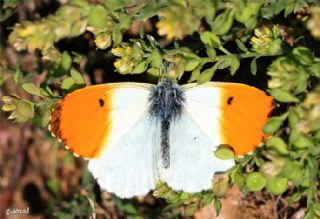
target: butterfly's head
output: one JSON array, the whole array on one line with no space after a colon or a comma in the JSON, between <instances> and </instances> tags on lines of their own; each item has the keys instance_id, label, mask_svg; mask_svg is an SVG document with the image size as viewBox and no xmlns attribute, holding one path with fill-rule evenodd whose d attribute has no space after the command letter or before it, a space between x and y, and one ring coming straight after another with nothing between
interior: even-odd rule
<instances>
[{"instance_id":1,"label":"butterfly's head","mask_svg":"<svg viewBox=\"0 0 320 219\"><path fill-rule=\"evenodd\" d=\"M164 78L158 85L153 88L150 93L149 100L150 106L149 111L152 116L163 121L170 121L181 115L183 108L183 104L185 100L184 92L179 85L175 83L169 78Z\"/></svg>"}]
</instances>

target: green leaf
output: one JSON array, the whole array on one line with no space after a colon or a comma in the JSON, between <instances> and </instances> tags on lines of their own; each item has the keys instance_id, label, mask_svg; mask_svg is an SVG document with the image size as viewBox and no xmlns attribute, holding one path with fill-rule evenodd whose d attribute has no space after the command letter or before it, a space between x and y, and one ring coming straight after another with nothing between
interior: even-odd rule
<instances>
[{"instance_id":1,"label":"green leaf","mask_svg":"<svg viewBox=\"0 0 320 219\"><path fill-rule=\"evenodd\" d=\"M206 47L206 51L207 55L211 58L215 58L216 56L216 50L214 48L210 47Z\"/></svg>"},{"instance_id":2,"label":"green leaf","mask_svg":"<svg viewBox=\"0 0 320 219\"><path fill-rule=\"evenodd\" d=\"M290 106L288 117L289 126L293 129L296 128L299 121L300 120L299 115L296 110L295 108L291 107Z\"/></svg>"},{"instance_id":3,"label":"green leaf","mask_svg":"<svg viewBox=\"0 0 320 219\"><path fill-rule=\"evenodd\" d=\"M256 156L254 156L254 159L253 159L255 163L258 167L260 167L264 164L264 160L263 159Z\"/></svg>"},{"instance_id":4,"label":"green leaf","mask_svg":"<svg viewBox=\"0 0 320 219\"><path fill-rule=\"evenodd\" d=\"M52 193L53 193L55 197L59 197L60 195L60 191L61 191L60 189L61 185L59 181L54 178L50 178L50 179L46 181L46 185Z\"/></svg>"},{"instance_id":5,"label":"green leaf","mask_svg":"<svg viewBox=\"0 0 320 219\"><path fill-rule=\"evenodd\" d=\"M248 175L246 179L246 187L247 187L249 191L253 191L253 192L262 190L265 186L267 182L267 181L264 177L260 172L253 172Z\"/></svg>"},{"instance_id":6,"label":"green leaf","mask_svg":"<svg viewBox=\"0 0 320 219\"><path fill-rule=\"evenodd\" d=\"M313 203L312 208L313 211L316 217L314 218L319 218L320 216L320 203Z\"/></svg>"},{"instance_id":7,"label":"green leaf","mask_svg":"<svg viewBox=\"0 0 320 219\"><path fill-rule=\"evenodd\" d=\"M62 81L61 88L65 90L69 90L70 89L74 86L75 82L73 78L72 77L68 77L66 78Z\"/></svg>"},{"instance_id":8,"label":"green leaf","mask_svg":"<svg viewBox=\"0 0 320 219\"><path fill-rule=\"evenodd\" d=\"M297 202L301 199L302 195L302 193L298 192L294 193L290 198L289 201L289 205L291 205L295 202Z\"/></svg>"},{"instance_id":9,"label":"green leaf","mask_svg":"<svg viewBox=\"0 0 320 219\"><path fill-rule=\"evenodd\" d=\"M273 179L269 179L267 185L267 190L273 194L275 195L279 195L286 191L287 190L288 182L287 178L271 178Z\"/></svg>"},{"instance_id":10,"label":"green leaf","mask_svg":"<svg viewBox=\"0 0 320 219\"><path fill-rule=\"evenodd\" d=\"M138 74L142 73L146 71L148 67L148 62L146 61L140 61L140 62L136 64L132 71L133 72L129 72L133 74Z\"/></svg>"},{"instance_id":11,"label":"green leaf","mask_svg":"<svg viewBox=\"0 0 320 219\"><path fill-rule=\"evenodd\" d=\"M236 43L237 45L242 51L248 53L246 52L250 52L249 51L246 47L243 42L238 39L236 39Z\"/></svg>"},{"instance_id":12,"label":"green leaf","mask_svg":"<svg viewBox=\"0 0 320 219\"><path fill-rule=\"evenodd\" d=\"M182 200L186 200L190 198L190 197L189 193L185 192L181 192L179 199Z\"/></svg>"},{"instance_id":13,"label":"green leaf","mask_svg":"<svg viewBox=\"0 0 320 219\"><path fill-rule=\"evenodd\" d=\"M196 81L199 77L200 75L200 71L202 67L203 66L199 66L194 70L193 70L189 79L188 82L189 83Z\"/></svg>"},{"instance_id":14,"label":"green leaf","mask_svg":"<svg viewBox=\"0 0 320 219\"><path fill-rule=\"evenodd\" d=\"M233 76L240 66L240 57L237 55L233 55L231 59L230 74Z\"/></svg>"},{"instance_id":15,"label":"green leaf","mask_svg":"<svg viewBox=\"0 0 320 219\"><path fill-rule=\"evenodd\" d=\"M294 13L298 12L299 11L303 8L309 7L308 6L308 1L300 0L296 1L295 2L294 9Z\"/></svg>"},{"instance_id":16,"label":"green leaf","mask_svg":"<svg viewBox=\"0 0 320 219\"><path fill-rule=\"evenodd\" d=\"M283 122L283 118L279 116L280 117L273 117L269 118L263 127L263 132L267 134L272 134L278 130L282 126Z\"/></svg>"},{"instance_id":17,"label":"green leaf","mask_svg":"<svg viewBox=\"0 0 320 219\"><path fill-rule=\"evenodd\" d=\"M87 19L88 23L88 25L94 27L94 28L103 29L107 27L108 16L108 12L107 11L104 7L100 5L95 5L97 6L92 7L92 9L91 9Z\"/></svg>"},{"instance_id":18,"label":"green leaf","mask_svg":"<svg viewBox=\"0 0 320 219\"><path fill-rule=\"evenodd\" d=\"M78 36L83 33L85 32L87 25L87 21L83 20L78 20L80 21L75 22L72 27L70 33L69 37L73 37Z\"/></svg>"},{"instance_id":19,"label":"green leaf","mask_svg":"<svg viewBox=\"0 0 320 219\"><path fill-rule=\"evenodd\" d=\"M41 92L44 96L51 97L55 97L55 95L52 91L50 87L46 84L43 84L40 86Z\"/></svg>"},{"instance_id":20,"label":"green leaf","mask_svg":"<svg viewBox=\"0 0 320 219\"><path fill-rule=\"evenodd\" d=\"M223 146L219 146L215 152L214 150L214 155L218 158L224 160L234 159L234 153L231 149L227 147L222 145Z\"/></svg>"},{"instance_id":21,"label":"green leaf","mask_svg":"<svg viewBox=\"0 0 320 219\"><path fill-rule=\"evenodd\" d=\"M297 138L293 143L293 146L294 144L295 148L300 149L308 148L313 146L313 144L312 140L311 140L306 136L302 134L299 134Z\"/></svg>"},{"instance_id":22,"label":"green leaf","mask_svg":"<svg viewBox=\"0 0 320 219\"><path fill-rule=\"evenodd\" d=\"M297 129L296 126L293 130L292 128L289 138L289 143L292 144L296 141L297 141L297 140L299 137L300 133Z\"/></svg>"},{"instance_id":23,"label":"green leaf","mask_svg":"<svg viewBox=\"0 0 320 219\"><path fill-rule=\"evenodd\" d=\"M118 29L120 28L115 28L113 32L112 33L112 40L114 45L113 46L115 47L119 45L122 41L123 36L120 30Z\"/></svg>"},{"instance_id":24,"label":"green leaf","mask_svg":"<svg viewBox=\"0 0 320 219\"><path fill-rule=\"evenodd\" d=\"M286 17L293 12L295 4L295 2L291 0L287 1L289 0L286 1L286 6L284 14L285 18Z\"/></svg>"},{"instance_id":25,"label":"green leaf","mask_svg":"<svg viewBox=\"0 0 320 219\"><path fill-rule=\"evenodd\" d=\"M203 205L204 206L211 204L212 204L212 203L214 199L214 195L210 192L211 193L206 193L202 195L202 199ZM190 199L190 196L189 197Z\"/></svg>"},{"instance_id":26,"label":"green leaf","mask_svg":"<svg viewBox=\"0 0 320 219\"><path fill-rule=\"evenodd\" d=\"M141 20L146 20L148 18L155 16L159 11L162 7L166 6L165 3L160 3L162 2L156 3L155 2L152 4L147 4L146 7L145 7L140 11L139 16Z\"/></svg>"},{"instance_id":27,"label":"green leaf","mask_svg":"<svg viewBox=\"0 0 320 219\"><path fill-rule=\"evenodd\" d=\"M22 100L20 101L19 101L16 107L15 112L15 121L19 123L21 123L25 122L34 117L34 104L26 100Z\"/></svg>"},{"instance_id":28,"label":"green leaf","mask_svg":"<svg viewBox=\"0 0 320 219\"><path fill-rule=\"evenodd\" d=\"M243 9L237 10L237 11L235 15L236 20L243 24L247 25L248 21L251 18L255 18L256 21L255 14L258 13L261 3L257 2L249 2Z\"/></svg>"},{"instance_id":29,"label":"green leaf","mask_svg":"<svg viewBox=\"0 0 320 219\"><path fill-rule=\"evenodd\" d=\"M313 75L319 78L320 78L320 62L315 62L315 63L311 65L308 69Z\"/></svg>"},{"instance_id":30,"label":"green leaf","mask_svg":"<svg viewBox=\"0 0 320 219\"><path fill-rule=\"evenodd\" d=\"M281 154L285 155L288 154L287 146L283 139L279 137L275 136L274 136L270 138L269 138L266 143L267 147L271 148L275 150Z\"/></svg>"},{"instance_id":31,"label":"green leaf","mask_svg":"<svg viewBox=\"0 0 320 219\"><path fill-rule=\"evenodd\" d=\"M17 66L14 76L14 80L15 84L19 84L20 80L23 78L23 74L21 70L20 71L20 66Z\"/></svg>"},{"instance_id":32,"label":"green leaf","mask_svg":"<svg viewBox=\"0 0 320 219\"><path fill-rule=\"evenodd\" d=\"M298 47L294 49L293 49L292 53L297 61L299 61L301 64L308 65L312 64L314 61L314 56L310 49L309 49L305 47Z\"/></svg>"},{"instance_id":33,"label":"green leaf","mask_svg":"<svg viewBox=\"0 0 320 219\"><path fill-rule=\"evenodd\" d=\"M232 10L227 10L223 12L216 17L213 23L212 28L217 35L224 35L229 31L232 26L234 17L234 11Z\"/></svg>"},{"instance_id":34,"label":"green leaf","mask_svg":"<svg viewBox=\"0 0 320 219\"><path fill-rule=\"evenodd\" d=\"M138 212L136 208L133 204L129 203L128 203L124 205L123 204L122 209L123 211L128 214L134 214L132 215L137 214L138 214Z\"/></svg>"},{"instance_id":35,"label":"green leaf","mask_svg":"<svg viewBox=\"0 0 320 219\"><path fill-rule=\"evenodd\" d=\"M70 72L71 76L74 81L74 83L83 85L84 84L85 84L84 78L82 76L76 69L72 68Z\"/></svg>"},{"instance_id":36,"label":"green leaf","mask_svg":"<svg viewBox=\"0 0 320 219\"><path fill-rule=\"evenodd\" d=\"M38 87L32 83L24 83L22 86L23 89L30 94L38 96L43 97L43 96L39 87Z\"/></svg>"},{"instance_id":37,"label":"green leaf","mask_svg":"<svg viewBox=\"0 0 320 219\"><path fill-rule=\"evenodd\" d=\"M237 172L235 174L235 182L238 187L241 188L245 185L245 178L241 173Z\"/></svg>"},{"instance_id":38,"label":"green leaf","mask_svg":"<svg viewBox=\"0 0 320 219\"><path fill-rule=\"evenodd\" d=\"M120 13L119 18L119 28L120 30L124 30L129 28L131 24L131 16L128 16L130 15L124 13Z\"/></svg>"},{"instance_id":39,"label":"green leaf","mask_svg":"<svg viewBox=\"0 0 320 219\"><path fill-rule=\"evenodd\" d=\"M149 68L147 71L148 76L149 74L149 78L152 82L154 80L156 83L158 80L159 75L160 77L160 70L157 68Z\"/></svg>"},{"instance_id":40,"label":"green leaf","mask_svg":"<svg viewBox=\"0 0 320 219\"><path fill-rule=\"evenodd\" d=\"M219 69L223 69L228 68L231 64L232 60L232 56L228 55L229 56L225 56L222 60L218 62L217 68Z\"/></svg>"},{"instance_id":41,"label":"green leaf","mask_svg":"<svg viewBox=\"0 0 320 219\"><path fill-rule=\"evenodd\" d=\"M60 55L60 54L57 50L53 49L52 49L48 51L53 54L49 54L52 55L56 55L53 57L49 57L53 59L50 61L56 61L56 60L59 56L59 62L60 60L58 67L54 66L54 68L52 68L52 71L50 71L55 77L59 77L65 75L69 70L71 67L72 63L72 59L68 52L66 51L62 52L64 53Z\"/></svg>"},{"instance_id":42,"label":"green leaf","mask_svg":"<svg viewBox=\"0 0 320 219\"><path fill-rule=\"evenodd\" d=\"M40 126L42 127L46 127L48 126L51 114L51 112L50 108L44 107L44 108L41 113L41 117Z\"/></svg>"},{"instance_id":43,"label":"green leaf","mask_svg":"<svg viewBox=\"0 0 320 219\"><path fill-rule=\"evenodd\" d=\"M215 209L216 215L217 217L219 215L222 207L221 203L219 199L215 199L213 204Z\"/></svg>"},{"instance_id":44,"label":"green leaf","mask_svg":"<svg viewBox=\"0 0 320 219\"><path fill-rule=\"evenodd\" d=\"M199 59L189 59L187 62L187 64L185 68L185 71L192 71L199 65L201 60Z\"/></svg>"},{"instance_id":45,"label":"green leaf","mask_svg":"<svg viewBox=\"0 0 320 219\"><path fill-rule=\"evenodd\" d=\"M289 103L290 102L299 102L299 99L297 98L293 95L287 91L280 89L271 89L273 90L269 90L269 93L277 100L281 102Z\"/></svg>"},{"instance_id":46,"label":"green leaf","mask_svg":"<svg viewBox=\"0 0 320 219\"><path fill-rule=\"evenodd\" d=\"M256 75L257 71L257 65L256 61L258 57L254 58L253 58L250 64L251 73L254 75Z\"/></svg>"},{"instance_id":47,"label":"green leaf","mask_svg":"<svg viewBox=\"0 0 320 219\"><path fill-rule=\"evenodd\" d=\"M208 69L202 72L198 78L197 82L198 84L202 84L206 82L210 81L213 76L215 72L215 69L213 68L209 68L211 69Z\"/></svg>"},{"instance_id":48,"label":"green leaf","mask_svg":"<svg viewBox=\"0 0 320 219\"><path fill-rule=\"evenodd\" d=\"M214 48L218 48L221 47L221 42L219 38L216 34L213 33L208 31L203 31L205 32L200 33L200 38L202 42L206 45L208 45Z\"/></svg>"},{"instance_id":49,"label":"green leaf","mask_svg":"<svg viewBox=\"0 0 320 219\"><path fill-rule=\"evenodd\" d=\"M162 60L162 56L158 53L160 52L156 50L152 50L152 51L149 57L148 56L148 60L150 63L151 67L158 68L162 67L161 66Z\"/></svg>"},{"instance_id":50,"label":"green leaf","mask_svg":"<svg viewBox=\"0 0 320 219\"><path fill-rule=\"evenodd\" d=\"M297 162L293 162L290 160L286 160L285 164L283 165L282 174L285 177L289 180L293 182L295 185L299 185L302 182L303 178L303 174L301 165Z\"/></svg>"},{"instance_id":51,"label":"green leaf","mask_svg":"<svg viewBox=\"0 0 320 219\"><path fill-rule=\"evenodd\" d=\"M195 203L193 204L188 205L185 211L186 216L190 216L194 215L197 210L199 210L199 209L196 205Z\"/></svg>"}]
</instances>

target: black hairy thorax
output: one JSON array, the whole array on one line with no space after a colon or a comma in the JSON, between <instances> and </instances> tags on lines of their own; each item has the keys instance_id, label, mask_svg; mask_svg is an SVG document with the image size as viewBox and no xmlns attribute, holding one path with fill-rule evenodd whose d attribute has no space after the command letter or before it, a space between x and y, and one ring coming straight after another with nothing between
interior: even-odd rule
<instances>
[{"instance_id":1,"label":"black hairy thorax","mask_svg":"<svg viewBox=\"0 0 320 219\"><path fill-rule=\"evenodd\" d=\"M185 99L183 90L175 83L169 78L164 78L157 86L153 87L150 93L149 100L150 105L149 112L151 116L161 123L161 141L160 156L162 164L164 168L168 168L170 164L170 152L169 154L170 144L169 140L170 126L171 122L177 119L181 116Z\"/></svg>"}]
</instances>

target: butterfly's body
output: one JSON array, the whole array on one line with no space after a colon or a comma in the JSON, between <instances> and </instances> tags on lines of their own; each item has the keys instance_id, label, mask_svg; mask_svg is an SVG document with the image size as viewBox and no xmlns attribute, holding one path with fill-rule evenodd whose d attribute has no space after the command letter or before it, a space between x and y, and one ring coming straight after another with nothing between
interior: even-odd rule
<instances>
[{"instance_id":1,"label":"butterfly's body","mask_svg":"<svg viewBox=\"0 0 320 219\"><path fill-rule=\"evenodd\" d=\"M221 144L227 144L232 148L237 156L243 156L256 148L261 142L264 135L261 128L272 108L272 99L259 90L246 85L227 83L208 83L199 86L195 84L180 86L168 79L164 79L157 85L138 83L124 83L100 85L93 86L78 90L66 96L58 105L52 115L50 125L52 132L66 144L74 153L89 159L89 169L102 188L119 196L127 198L138 195L143 195L155 187L156 180L160 180L165 182L174 189L189 192L197 192L211 187L211 180L214 173L225 171L234 165L234 160L220 160L213 155L214 150Z\"/></svg>"},{"instance_id":2,"label":"butterfly's body","mask_svg":"<svg viewBox=\"0 0 320 219\"><path fill-rule=\"evenodd\" d=\"M170 164L170 138L169 140L170 132L170 126L171 122L175 120L179 120L184 109L185 99L184 95L184 91L177 85L173 83L169 78L165 78L160 84L152 88L148 99L149 101L149 111L150 119L155 119L156 123L160 124L160 136L161 140L160 145L160 155L161 163L164 168L168 168Z\"/></svg>"}]
</instances>

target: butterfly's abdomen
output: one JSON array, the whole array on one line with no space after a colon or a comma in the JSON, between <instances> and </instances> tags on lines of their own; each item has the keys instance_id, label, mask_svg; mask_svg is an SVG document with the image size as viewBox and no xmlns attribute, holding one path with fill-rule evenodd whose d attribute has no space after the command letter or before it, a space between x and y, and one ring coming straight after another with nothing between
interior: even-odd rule
<instances>
[{"instance_id":1,"label":"butterfly's abdomen","mask_svg":"<svg viewBox=\"0 0 320 219\"><path fill-rule=\"evenodd\" d=\"M169 78L165 78L162 82L153 88L150 93L149 100L150 105L149 112L151 116L157 120L161 125L161 132L160 157L162 164L163 168L168 168L170 164L170 141L169 137L170 129L170 123L174 120L179 119L183 111L185 99L183 90L171 80Z\"/></svg>"}]
</instances>

